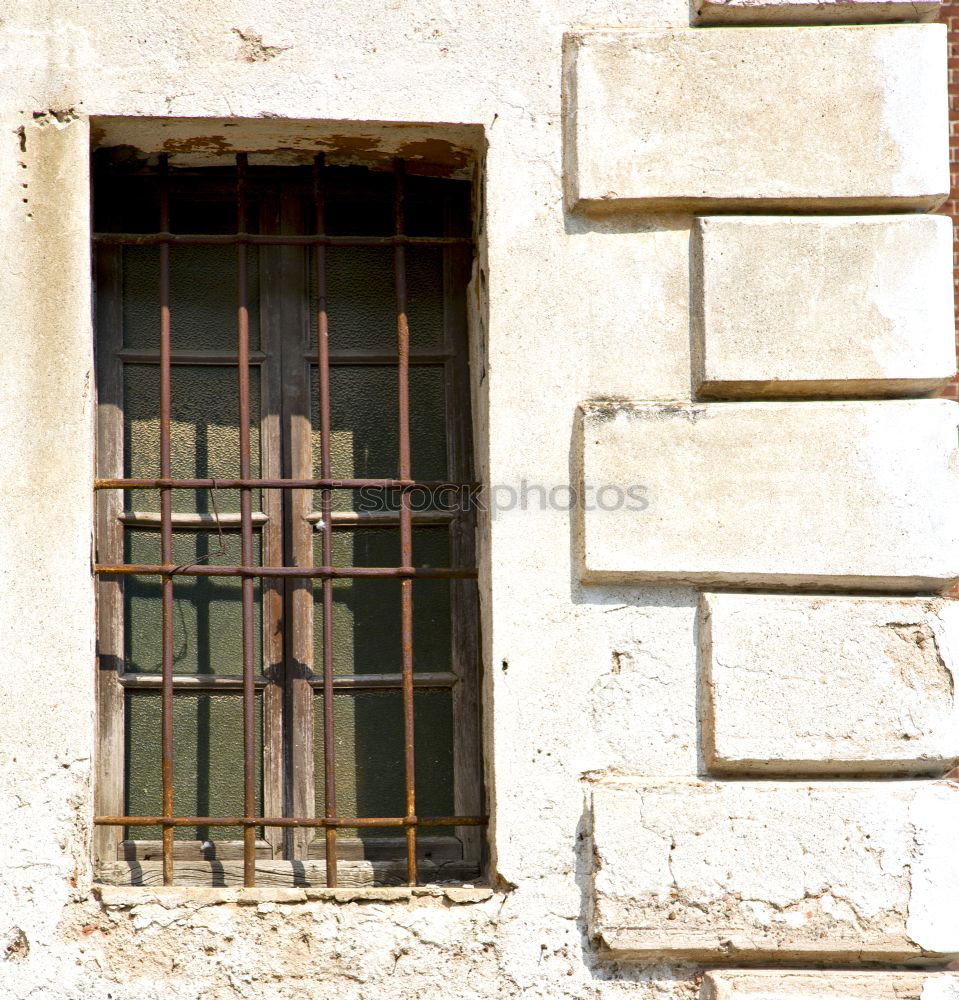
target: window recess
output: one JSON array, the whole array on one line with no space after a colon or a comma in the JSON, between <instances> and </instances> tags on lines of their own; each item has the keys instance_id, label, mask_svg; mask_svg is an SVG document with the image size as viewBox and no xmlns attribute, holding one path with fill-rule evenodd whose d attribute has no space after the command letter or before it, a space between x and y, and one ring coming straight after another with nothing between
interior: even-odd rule
<instances>
[{"instance_id":1,"label":"window recess","mask_svg":"<svg viewBox=\"0 0 959 1000\"><path fill-rule=\"evenodd\" d=\"M481 873L484 823L478 715L478 625L465 293L473 252L469 183L408 174L401 159L388 171L327 165L320 154L309 167L253 166L242 152L229 167L175 169L164 154L149 161L115 161L106 148L94 158L98 417L97 520L99 753L95 849L100 880L122 884L353 885L475 881Z\"/></svg>"}]
</instances>

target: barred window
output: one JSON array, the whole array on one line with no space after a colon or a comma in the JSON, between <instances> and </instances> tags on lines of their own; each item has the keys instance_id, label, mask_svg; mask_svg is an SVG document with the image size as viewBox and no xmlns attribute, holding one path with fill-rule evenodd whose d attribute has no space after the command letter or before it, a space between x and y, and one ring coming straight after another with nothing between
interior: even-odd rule
<instances>
[{"instance_id":1,"label":"barred window","mask_svg":"<svg viewBox=\"0 0 959 1000\"><path fill-rule=\"evenodd\" d=\"M478 643L466 293L472 262L471 184L422 174L397 159L387 170L327 164L322 155L303 166L279 166L238 155L225 167L179 167L165 155L142 159L118 147L94 155L98 425L97 518L99 755L95 846L99 879L119 884L352 885L475 881L482 866L484 810L479 742Z\"/></svg>"}]
</instances>

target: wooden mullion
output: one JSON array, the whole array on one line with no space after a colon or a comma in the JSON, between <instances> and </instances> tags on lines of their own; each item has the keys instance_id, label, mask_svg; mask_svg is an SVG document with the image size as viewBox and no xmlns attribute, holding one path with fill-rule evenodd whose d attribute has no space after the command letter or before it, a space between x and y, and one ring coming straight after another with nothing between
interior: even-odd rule
<instances>
[{"instance_id":1,"label":"wooden mullion","mask_svg":"<svg viewBox=\"0 0 959 1000\"><path fill-rule=\"evenodd\" d=\"M282 379L283 393L281 419L284 440L283 475L289 478L310 478L312 474L311 367L306 353L310 342L309 249L285 245L277 250L280 267L275 290L282 319ZM285 697L288 772L285 792L292 816L311 817L315 816L313 690L309 680L313 664L313 585L311 580L289 579L285 581L286 692ZM313 525L306 519L313 506L312 492L305 490L283 490L286 565L302 567L313 566ZM287 185L280 188L279 233L305 233L304 201L302 195ZM317 831L310 829L286 831L287 858L305 860Z\"/></svg>"},{"instance_id":2,"label":"wooden mullion","mask_svg":"<svg viewBox=\"0 0 959 1000\"><path fill-rule=\"evenodd\" d=\"M95 811L99 814L122 815L124 810L125 726L125 694L120 682L124 658L123 579L100 577L96 586L98 623L96 691L99 741L95 769ZM123 338L122 293L122 248L102 246L96 250L97 400L97 476L102 478L123 477L123 366L119 356ZM118 518L123 506L123 491L100 490L96 499L96 535L97 561L123 562L124 529ZM97 862L115 859L123 832L121 827L95 826L94 851Z\"/></svg>"},{"instance_id":3,"label":"wooden mullion","mask_svg":"<svg viewBox=\"0 0 959 1000\"><path fill-rule=\"evenodd\" d=\"M284 695L286 680L284 639L283 635L285 590L283 580L265 577L262 582L262 642L264 671L267 682L262 694L263 732L263 785L264 811L266 815L283 815L285 774ZM281 267L276 248L262 247L259 254L260 282L260 347L265 359L260 367L261 423L260 440L262 475L270 479L282 475L282 431L280 417L282 390L281 351L282 325L277 322L280 314L272 292ZM262 560L265 565L282 565L284 556L283 501L280 490L263 490L260 500L261 509L268 519L261 529ZM269 231L278 223L278 201L275 188L260 200L260 230ZM263 832L275 858L283 857L284 831L270 828Z\"/></svg>"},{"instance_id":4,"label":"wooden mullion","mask_svg":"<svg viewBox=\"0 0 959 1000\"><path fill-rule=\"evenodd\" d=\"M479 607L476 580L450 580L451 604L452 670L458 681L453 687L454 773L454 807L456 815L478 815L485 811L482 770L480 673L479 668ZM473 480L473 454L466 293L472 263L469 249L449 246L443 249L444 348L449 358L445 366L448 473L452 481L469 482ZM450 564L454 566L476 566L475 513L472 506L460 511L450 524ZM456 832L463 845L464 861L481 864L483 855L483 832L479 827L458 827ZM453 235L457 221L448 191L444 207L444 234Z\"/></svg>"}]
</instances>

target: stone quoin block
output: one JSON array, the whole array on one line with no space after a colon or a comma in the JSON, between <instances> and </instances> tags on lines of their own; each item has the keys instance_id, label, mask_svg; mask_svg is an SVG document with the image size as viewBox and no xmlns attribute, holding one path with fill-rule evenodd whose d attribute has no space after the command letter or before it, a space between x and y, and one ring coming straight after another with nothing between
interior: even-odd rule
<instances>
[{"instance_id":1,"label":"stone quoin block","mask_svg":"<svg viewBox=\"0 0 959 1000\"><path fill-rule=\"evenodd\" d=\"M587 31L566 36L564 103L566 122L565 180L568 205L595 211L721 206L828 208L933 208L944 200L949 189L945 28L944 24L775 28L730 28L719 31L627 29Z\"/></svg>"},{"instance_id":2,"label":"stone quoin block","mask_svg":"<svg viewBox=\"0 0 959 1000\"><path fill-rule=\"evenodd\" d=\"M694 23L702 25L771 24L827 24L918 21L924 22L935 21L941 4L924 0L913 3L902 0L694 0Z\"/></svg>"},{"instance_id":3,"label":"stone quoin block","mask_svg":"<svg viewBox=\"0 0 959 1000\"><path fill-rule=\"evenodd\" d=\"M955 919L955 901L959 893L959 872L954 861L954 833L959 817L959 785L949 782L707 782L694 780L599 782L592 787L593 895L588 927L597 951L610 958L721 963L765 959L828 962L875 962L946 961L959 952L959 924Z\"/></svg>"},{"instance_id":4,"label":"stone quoin block","mask_svg":"<svg viewBox=\"0 0 959 1000\"><path fill-rule=\"evenodd\" d=\"M959 996L959 973L870 971L865 972L791 971L749 971L708 972L704 978L699 1000L957 1000Z\"/></svg>"},{"instance_id":5,"label":"stone quoin block","mask_svg":"<svg viewBox=\"0 0 959 1000\"><path fill-rule=\"evenodd\" d=\"M695 404L652 404L606 401L582 404L582 502L579 514L581 573L586 582L657 582L925 591L945 587L959 574L959 464L956 403L944 400L773 402Z\"/></svg>"},{"instance_id":6,"label":"stone quoin block","mask_svg":"<svg viewBox=\"0 0 959 1000\"><path fill-rule=\"evenodd\" d=\"M956 699L956 642L959 638L959 602L928 598L902 599L725 594L712 593L701 596L699 627L703 697L703 750L708 768L722 772L946 772L959 760L959 704Z\"/></svg>"},{"instance_id":7,"label":"stone quoin block","mask_svg":"<svg viewBox=\"0 0 959 1000\"><path fill-rule=\"evenodd\" d=\"M692 243L692 312L694 319L694 380L703 398L747 398L787 396L919 395L935 391L951 379L956 369L952 269L952 223L948 217L925 215L847 217L706 217L695 220Z\"/></svg>"}]
</instances>

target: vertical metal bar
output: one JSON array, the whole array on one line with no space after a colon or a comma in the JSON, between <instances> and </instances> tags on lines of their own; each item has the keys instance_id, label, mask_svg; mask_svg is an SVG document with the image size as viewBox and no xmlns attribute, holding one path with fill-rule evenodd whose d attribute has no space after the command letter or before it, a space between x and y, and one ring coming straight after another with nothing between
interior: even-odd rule
<instances>
[{"instance_id":1,"label":"vertical metal bar","mask_svg":"<svg viewBox=\"0 0 959 1000\"><path fill-rule=\"evenodd\" d=\"M173 655L174 649L173 576L164 576L162 583L162 611L161 662L162 675L161 708L162 810L164 817L172 817L174 813L173 788ZM162 242L159 249L160 259L160 478L171 477L171 360L170 271L170 243ZM167 565L173 562L172 492L169 487L160 490L161 520L161 561ZM164 154L159 157L159 223L161 232L170 232L168 155ZM173 885L173 850L174 828L166 824L162 829L163 885Z\"/></svg>"},{"instance_id":2,"label":"vertical metal bar","mask_svg":"<svg viewBox=\"0 0 959 1000\"><path fill-rule=\"evenodd\" d=\"M415 885L417 880L414 727L413 651L412 622L412 578L402 578L401 585L402 698L403 702L405 767L407 864L409 885ZM399 479L411 479L409 384L409 330L407 312L407 293L405 247L397 243L394 252L398 370L398 405ZM412 567L412 533L410 495L404 488L400 497L400 558L403 569ZM394 160L395 179L394 219L396 235L404 235L404 219L405 167L401 159Z\"/></svg>"},{"instance_id":3,"label":"vertical metal bar","mask_svg":"<svg viewBox=\"0 0 959 1000\"><path fill-rule=\"evenodd\" d=\"M252 577L243 577L241 585L242 612L243 702L244 776L244 816L248 819L256 815L255 762L255 693L254 670L254 581ZM251 476L248 280L246 244L237 245L237 308L240 478L245 479ZM244 487L240 491L241 509L241 562L245 565L253 565L252 488ZM236 155L237 177L237 232L247 232L247 154L240 153ZM255 886L255 827L246 823L243 836L244 886Z\"/></svg>"},{"instance_id":4,"label":"vertical metal bar","mask_svg":"<svg viewBox=\"0 0 959 1000\"><path fill-rule=\"evenodd\" d=\"M335 754L333 698L333 580L325 577L322 582L323 610L322 638L324 727L325 817L336 818ZM321 445L320 478L331 479L331 437L328 318L326 295L326 246L316 245L318 375ZM332 566L332 490L325 488L321 491L322 541L322 565ZM324 156L320 153L315 159L313 172L316 234L325 235L325 209L322 179ZM337 885L336 828L328 825L325 830L325 852L328 887Z\"/></svg>"}]
</instances>

